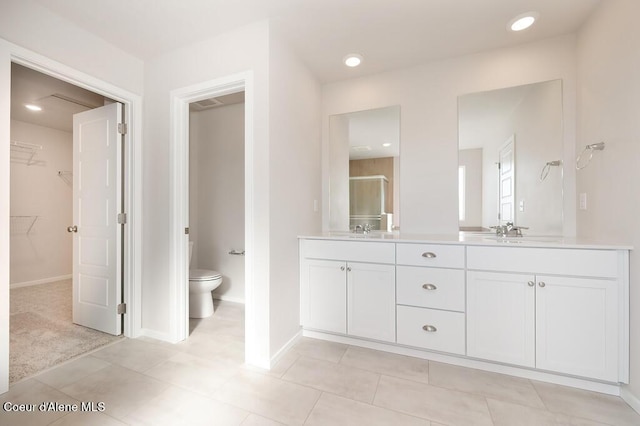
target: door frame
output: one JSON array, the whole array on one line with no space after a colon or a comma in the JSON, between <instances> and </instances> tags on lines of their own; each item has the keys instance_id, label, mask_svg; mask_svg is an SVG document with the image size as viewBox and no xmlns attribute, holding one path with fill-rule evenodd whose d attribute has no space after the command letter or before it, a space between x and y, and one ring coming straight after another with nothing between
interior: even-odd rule
<instances>
[{"instance_id":1,"label":"door frame","mask_svg":"<svg viewBox=\"0 0 640 426\"><path fill-rule=\"evenodd\" d=\"M254 204L254 111L255 97L253 72L246 71L171 91L170 96L170 155L172 159L170 175L171 185L170 201L171 205L170 268L170 300L172 300L170 315L172 341L177 342L187 339L189 332L188 287L189 262L188 253L188 236L184 229L189 227L189 104L198 101L241 91L245 92L245 249L245 359L247 363L265 367L265 361L260 357L262 342L258 337L257 301L255 300L256 284L254 276L256 258L254 250L255 221Z\"/></svg>"},{"instance_id":2,"label":"door frame","mask_svg":"<svg viewBox=\"0 0 640 426\"><path fill-rule=\"evenodd\" d=\"M6 41L0 39L0 85L5 93L9 93L11 78L11 63L16 63L85 89L110 98L123 104L128 131L125 137L125 165L124 169L125 189L124 198L127 216L124 239L124 258L123 262L124 280L123 298L127 306L127 313L124 317L124 336L129 337L139 337L141 328L141 302L142 226L142 100L140 96L39 54ZM0 394L6 392L9 386L9 233L0 233L0 294L0 353ZM8 229L9 225L10 161L9 149L10 131L10 97L0 99L0 130L0 156L0 203L0 222Z\"/></svg>"}]
</instances>

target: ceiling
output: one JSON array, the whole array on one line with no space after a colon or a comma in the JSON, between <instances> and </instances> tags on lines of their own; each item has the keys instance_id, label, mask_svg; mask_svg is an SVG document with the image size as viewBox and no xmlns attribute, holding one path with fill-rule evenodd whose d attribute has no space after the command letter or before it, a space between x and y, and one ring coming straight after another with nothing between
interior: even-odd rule
<instances>
[{"instance_id":1,"label":"ceiling","mask_svg":"<svg viewBox=\"0 0 640 426\"><path fill-rule=\"evenodd\" d=\"M415 65L436 59L473 53L489 49L510 46L575 32L601 0L180 0L34 0L55 13L124 50L144 60L201 39L211 37L259 20L270 19L275 31L283 36L318 79L324 83ZM541 17L534 27L519 33L506 31L507 22L517 15L529 11L537 11ZM356 69L347 69L341 62L346 54L355 52L364 56L364 63Z\"/></svg>"},{"instance_id":2,"label":"ceiling","mask_svg":"<svg viewBox=\"0 0 640 426\"><path fill-rule=\"evenodd\" d=\"M525 43L575 32L602 0L182 0L33 0L55 13L140 59L145 60L204 38L211 37L259 20L270 19L273 30L287 41L310 70L321 82L326 83L416 65L430 61ZM14 64L12 71L12 118L71 132L71 114L105 103L100 96ZM507 31L507 24L514 16L528 11L537 11L541 18L532 28L518 33ZM341 63L347 53L360 53L365 59L358 68L348 68ZM46 113L31 113L24 108L24 103L36 101L46 108Z\"/></svg>"}]
</instances>

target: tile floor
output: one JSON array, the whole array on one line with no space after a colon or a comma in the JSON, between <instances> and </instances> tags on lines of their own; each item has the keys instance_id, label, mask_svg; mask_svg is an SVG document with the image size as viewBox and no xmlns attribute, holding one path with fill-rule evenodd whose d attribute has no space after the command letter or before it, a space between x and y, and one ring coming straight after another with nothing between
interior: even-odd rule
<instances>
[{"instance_id":1,"label":"tile floor","mask_svg":"<svg viewBox=\"0 0 640 426\"><path fill-rule=\"evenodd\" d=\"M187 341L174 345L147 339L127 339L15 384L8 393L0 396L0 407L7 402L14 404L36 404L36 413L8 412L0 408L0 425L245 425L432 425L640 425L640 416L619 398L580 390L307 338L302 338L270 372L243 366L243 306L220 301L212 318L192 321L192 333ZM83 402L105 403L105 411L83 412L38 412L37 405L44 401L71 404Z\"/></svg>"}]
</instances>

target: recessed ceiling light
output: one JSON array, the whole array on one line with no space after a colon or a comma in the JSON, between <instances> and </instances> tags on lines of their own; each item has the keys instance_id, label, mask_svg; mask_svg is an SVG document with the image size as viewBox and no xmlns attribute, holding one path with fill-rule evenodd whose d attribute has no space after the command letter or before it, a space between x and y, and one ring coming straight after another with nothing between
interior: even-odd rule
<instances>
[{"instance_id":1,"label":"recessed ceiling light","mask_svg":"<svg viewBox=\"0 0 640 426\"><path fill-rule=\"evenodd\" d=\"M388 143L383 143L382 146L385 147L389 147L393 144L386 142Z\"/></svg>"},{"instance_id":2,"label":"recessed ceiling light","mask_svg":"<svg viewBox=\"0 0 640 426\"><path fill-rule=\"evenodd\" d=\"M526 29L530 27L539 17L539 13L535 12L526 12L528 13L521 14L512 19L508 24L508 28L513 31L521 31Z\"/></svg>"},{"instance_id":3,"label":"recessed ceiling light","mask_svg":"<svg viewBox=\"0 0 640 426\"><path fill-rule=\"evenodd\" d=\"M30 104L25 104L25 107L30 110L33 111L41 111L42 109L41 107L36 105Z\"/></svg>"},{"instance_id":4,"label":"recessed ceiling light","mask_svg":"<svg viewBox=\"0 0 640 426\"><path fill-rule=\"evenodd\" d=\"M351 67L357 67L362 62L363 58L361 55L357 54L350 54L344 57L344 62L346 66Z\"/></svg>"}]
</instances>

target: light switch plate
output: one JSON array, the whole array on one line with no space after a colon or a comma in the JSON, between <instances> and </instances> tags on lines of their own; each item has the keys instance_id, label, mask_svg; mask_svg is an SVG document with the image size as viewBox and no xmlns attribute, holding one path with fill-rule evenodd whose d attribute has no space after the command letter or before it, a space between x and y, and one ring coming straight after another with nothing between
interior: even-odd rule
<instances>
[{"instance_id":1,"label":"light switch plate","mask_svg":"<svg viewBox=\"0 0 640 426\"><path fill-rule=\"evenodd\" d=\"M580 193L579 196L579 209L582 210L587 210L587 194L585 193Z\"/></svg>"}]
</instances>

